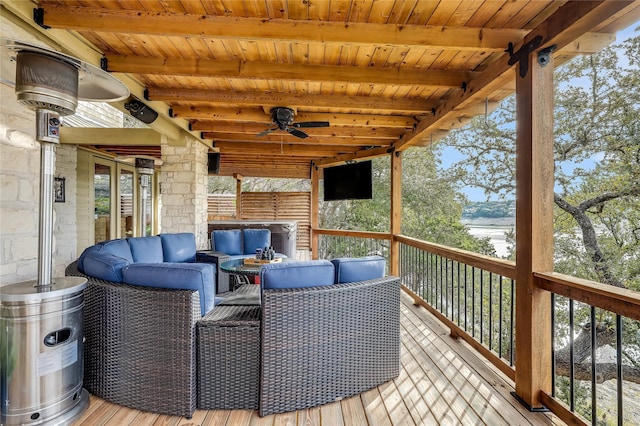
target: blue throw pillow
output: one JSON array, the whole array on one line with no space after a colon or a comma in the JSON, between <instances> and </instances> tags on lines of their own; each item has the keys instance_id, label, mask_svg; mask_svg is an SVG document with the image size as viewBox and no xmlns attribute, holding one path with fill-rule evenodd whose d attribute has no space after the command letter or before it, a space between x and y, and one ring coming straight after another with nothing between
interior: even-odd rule
<instances>
[{"instance_id":1,"label":"blue throw pillow","mask_svg":"<svg viewBox=\"0 0 640 426\"><path fill-rule=\"evenodd\" d=\"M127 238L130 248L134 263L160 263L164 261L163 249L160 237L156 236L151 236L147 237Z\"/></svg>"},{"instance_id":2,"label":"blue throw pillow","mask_svg":"<svg viewBox=\"0 0 640 426\"><path fill-rule=\"evenodd\" d=\"M347 283L374 279L384 277L385 271L385 259L380 256L367 256L369 257L351 258L339 258L331 260L335 268L335 283Z\"/></svg>"},{"instance_id":3,"label":"blue throw pillow","mask_svg":"<svg viewBox=\"0 0 640 426\"><path fill-rule=\"evenodd\" d=\"M129 244L126 239L117 239L115 240L111 240L101 243L104 251L125 259L131 263L133 260Z\"/></svg>"},{"instance_id":4,"label":"blue throw pillow","mask_svg":"<svg viewBox=\"0 0 640 426\"><path fill-rule=\"evenodd\" d=\"M271 233L269 229L243 229L243 234L244 254L255 254L257 248L271 247Z\"/></svg>"},{"instance_id":5,"label":"blue throw pillow","mask_svg":"<svg viewBox=\"0 0 640 426\"><path fill-rule=\"evenodd\" d=\"M78 262L78 269L85 274L89 276L108 281L119 282L123 281L122 269L130 264L129 260L105 251L104 244L101 243L90 247L84 250Z\"/></svg>"},{"instance_id":6,"label":"blue throw pillow","mask_svg":"<svg viewBox=\"0 0 640 426\"><path fill-rule=\"evenodd\" d=\"M160 234L163 252L163 260L166 262L186 262L190 263L195 262L196 254L196 248L195 237L193 233L174 233L170 234Z\"/></svg>"},{"instance_id":7,"label":"blue throw pillow","mask_svg":"<svg viewBox=\"0 0 640 426\"><path fill-rule=\"evenodd\" d=\"M243 255L242 246L241 233L240 229L234 229L232 230L216 230L212 231L212 250L225 253L229 255Z\"/></svg>"}]
</instances>

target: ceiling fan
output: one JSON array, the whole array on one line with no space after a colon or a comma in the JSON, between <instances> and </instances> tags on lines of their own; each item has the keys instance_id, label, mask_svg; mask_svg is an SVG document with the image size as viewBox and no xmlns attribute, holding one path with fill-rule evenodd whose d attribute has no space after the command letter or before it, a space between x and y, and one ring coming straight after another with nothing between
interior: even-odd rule
<instances>
[{"instance_id":1,"label":"ceiling fan","mask_svg":"<svg viewBox=\"0 0 640 426\"><path fill-rule=\"evenodd\" d=\"M330 123L325 121L294 122L294 110L286 107L275 107L270 110L272 121L277 127L265 130L257 134L258 137L263 136L271 132L278 130L283 130L299 138L306 138L308 137L307 133L297 129L300 128L329 127Z\"/></svg>"}]
</instances>

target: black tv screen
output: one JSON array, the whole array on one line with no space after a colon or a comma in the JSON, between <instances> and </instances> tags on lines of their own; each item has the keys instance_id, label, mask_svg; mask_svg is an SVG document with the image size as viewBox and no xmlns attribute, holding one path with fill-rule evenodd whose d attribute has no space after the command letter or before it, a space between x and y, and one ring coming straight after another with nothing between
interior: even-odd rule
<instances>
[{"instance_id":1,"label":"black tv screen","mask_svg":"<svg viewBox=\"0 0 640 426\"><path fill-rule=\"evenodd\" d=\"M370 160L361 162L326 168L324 170L324 201L355 199L372 199L372 163Z\"/></svg>"}]
</instances>

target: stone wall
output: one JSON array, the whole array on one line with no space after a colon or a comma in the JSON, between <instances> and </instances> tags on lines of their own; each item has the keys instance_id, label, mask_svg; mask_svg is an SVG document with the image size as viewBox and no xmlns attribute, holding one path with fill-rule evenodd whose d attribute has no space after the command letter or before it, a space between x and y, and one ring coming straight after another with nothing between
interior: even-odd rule
<instances>
[{"instance_id":1,"label":"stone wall","mask_svg":"<svg viewBox=\"0 0 640 426\"><path fill-rule=\"evenodd\" d=\"M56 149L56 168L55 177L65 177L65 203L54 203L54 224L53 228L54 236L54 262L53 277L64 276L64 271L67 265L77 259L78 255L77 250L77 222L76 218L77 200L76 192L77 184L77 148L73 145L58 145Z\"/></svg>"},{"instance_id":2,"label":"stone wall","mask_svg":"<svg viewBox=\"0 0 640 426\"><path fill-rule=\"evenodd\" d=\"M35 113L17 103L13 87L0 83L0 93L2 100L2 108L0 108L0 243L0 285L8 284L37 279L38 271L37 261L38 251L40 153L40 144L35 141Z\"/></svg>"},{"instance_id":3,"label":"stone wall","mask_svg":"<svg viewBox=\"0 0 640 426\"><path fill-rule=\"evenodd\" d=\"M162 142L162 158L163 162L159 176L160 189L162 202L160 218L162 232L166 233L179 232L190 232L195 234L197 249L207 248L207 152L208 148L193 138L186 137L184 143L179 145Z\"/></svg>"}]
</instances>

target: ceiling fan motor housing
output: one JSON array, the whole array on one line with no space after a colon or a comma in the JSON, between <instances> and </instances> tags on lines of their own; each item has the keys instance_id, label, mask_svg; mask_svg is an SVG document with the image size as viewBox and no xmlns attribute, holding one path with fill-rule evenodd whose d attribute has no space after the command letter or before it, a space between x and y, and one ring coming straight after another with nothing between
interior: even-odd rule
<instances>
[{"instance_id":1,"label":"ceiling fan motor housing","mask_svg":"<svg viewBox=\"0 0 640 426\"><path fill-rule=\"evenodd\" d=\"M281 130L294 123L294 112L292 109L284 107L279 107L272 110L272 118L274 123L278 125Z\"/></svg>"}]
</instances>

